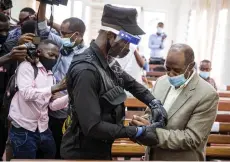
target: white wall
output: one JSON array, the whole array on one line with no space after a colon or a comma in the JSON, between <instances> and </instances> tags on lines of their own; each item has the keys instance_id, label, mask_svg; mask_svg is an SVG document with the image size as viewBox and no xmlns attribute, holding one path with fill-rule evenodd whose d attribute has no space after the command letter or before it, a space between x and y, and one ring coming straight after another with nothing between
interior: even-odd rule
<instances>
[{"instance_id":1,"label":"white wall","mask_svg":"<svg viewBox=\"0 0 230 162\"><path fill-rule=\"evenodd\" d=\"M111 3L112 4L117 4L133 6L141 6L144 11L155 11L166 12L165 31L166 32L168 37L167 36L166 47L165 52L167 52L169 47L171 46L172 41L175 42L184 42L186 27L188 20L189 4L190 0L82 0L83 4L83 6L95 6L95 4L101 7L98 8L100 8L105 4ZM14 6L11 12L12 12L12 16L17 19L19 14L20 10L25 7L31 7L35 8L35 0L13 0L13 4ZM99 21L100 24L100 20L97 20L94 21L95 16L91 16L91 21L98 23L98 21ZM92 28L89 24L88 29ZM91 32L90 30L89 33Z\"/></svg>"},{"instance_id":2,"label":"white wall","mask_svg":"<svg viewBox=\"0 0 230 162\"><path fill-rule=\"evenodd\" d=\"M20 10L24 8L25 7L30 7L35 8L35 0L12 0L13 4L13 8L11 10L11 14L13 18L18 19L19 14Z\"/></svg>"}]
</instances>

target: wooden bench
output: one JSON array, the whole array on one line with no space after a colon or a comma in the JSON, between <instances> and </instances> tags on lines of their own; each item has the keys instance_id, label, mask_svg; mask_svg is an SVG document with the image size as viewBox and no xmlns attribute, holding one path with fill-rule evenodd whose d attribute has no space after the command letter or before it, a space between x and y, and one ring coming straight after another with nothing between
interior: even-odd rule
<instances>
[{"instance_id":1,"label":"wooden bench","mask_svg":"<svg viewBox=\"0 0 230 162\"><path fill-rule=\"evenodd\" d=\"M230 91L218 91L219 97L223 97L230 98Z\"/></svg>"},{"instance_id":2,"label":"wooden bench","mask_svg":"<svg viewBox=\"0 0 230 162\"><path fill-rule=\"evenodd\" d=\"M213 134L211 134L208 139L208 147L206 149L206 155L208 159L211 158L230 158L230 135Z\"/></svg>"},{"instance_id":3,"label":"wooden bench","mask_svg":"<svg viewBox=\"0 0 230 162\"><path fill-rule=\"evenodd\" d=\"M145 150L145 146L142 146L129 140L130 139L122 138L124 139L119 139L115 141L112 147L112 155L115 157L140 157L144 155ZM208 144L211 146L208 146L207 145L206 152L206 156L211 157L219 157L230 158L230 146L217 145L213 146L210 145L211 144L230 144L230 135L221 135L211 134L208 139Z\"/></svg>"},{"instance_id":4,"label":"wooden bench","mask_svg":"<svg viewBox=\"0 0 230 162\"><path fill-rule=\"evenodd\" d=\"M165 72L153 71L149 71L151 72L147 72L147 76L152 77L153 77L157 78L162 76L166 74Z\"/></svg>"},{"instance_id":5,"label":"wooden bench","mask_svg":"<svg viewBox=\"0 0 230 162\"><path fill-rule=\"evenodd\" d=\"M133 97L129 97L131 98L127 98L125 102L125 106L128 107L141 107L145 108L148 106L144 104L144 103ZM221 97L219 101L218 110L221 111L230 111L230 98L222 97Z\"/></svg>"}]
</instances>

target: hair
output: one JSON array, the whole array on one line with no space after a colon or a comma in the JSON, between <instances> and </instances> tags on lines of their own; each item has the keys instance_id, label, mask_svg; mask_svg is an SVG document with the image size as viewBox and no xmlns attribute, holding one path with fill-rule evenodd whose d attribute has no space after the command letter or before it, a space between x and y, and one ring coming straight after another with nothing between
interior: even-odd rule
<instances>
[{"instance_id":1,"label":"hair","mask_svg":"<svg viewBox=\"0 0 230 162\"><path fill-rule=\"evenodd\" d=\"M36 13L33 9L29 7L27 7L23 8L20 12L27 12L32 15Z\"/></svg>"},{"instance_id":2,"label":"hair","mask_svg":"<svg viewBox=\"0 0 230 162\"><path fill-rule=\"evenodd\" d=\"M164 23L163 22L159 22L158 25L164 25Z\"/></svg>"},{"instance_id":3,"label":"hair","mask_svg":"<svg viewBox=\"0 0 230 162\"><path fill-rule=\"evenodd\" d=\"M36 21L34 20L27 20L29 21L25 21L22 26L21 29L22 34L29 33L35 33L36 25Z\"/></svg>"},{"instance_id":4,"label":"hair","mask_svg":"<svg viewBox=\"0 0 230 162\"><path fill-rule=\"evenodd\" d=\"M202 60L201 63L207 63L211 64L211 61L207 60Z\"/></svg>"},{"instance_id":5,"label":"hair","mask_svg":"<svg viewBox=\"0 0 230 162\"><path fill-rule=\"evenodd\" d=\"M0 13L0 22L8 22L9 20L7 16L3 13Z\"/></svg>"},{"instance_id":6,"label":"hair","mask_svg":"<svg viewBox=\"0 0 230 162\"><path fill-rule=\"evenodd\" d=\"M184 54L185 60L185 64L187 67L190 63L194 62L195 58L193 49L188 45L186 44L173 44L170 49L169 52L172 51L179 50L183 52Z\"/></svg>"},{"instance_id":7,"label":"hair","mask_svg":"<svg viewBox=\"0 0 230 162\"><path fill-rule=\"evenodd\" d=\"M49 39L44 39L46 40L41 41L38 46L39 47L45 45L51 44L57 46L58 48L58 46L54 41Z\"/></svg>"},{"instance_id":8,"label":"hair","mask_svg":"<svg viewBox=\"0 0 230 162\"><path fill-rule=\"evenodd\" d=\"M64 23L62 24L67 23L69 22L70 26L69 24L69 30L73 31L74 32L76 31L80 33L82 37L83 35L84 37L84 35L86 28L85 24L84 23L81 19L75 17L71 17L71 18L66 19L62 22Z\"/></svg>"}]
</instances>

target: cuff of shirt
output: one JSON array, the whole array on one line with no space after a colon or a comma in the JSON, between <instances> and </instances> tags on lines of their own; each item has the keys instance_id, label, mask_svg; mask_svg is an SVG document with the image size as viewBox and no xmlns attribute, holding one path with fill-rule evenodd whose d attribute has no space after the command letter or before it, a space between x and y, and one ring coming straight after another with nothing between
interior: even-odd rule
<instances>
[{"instance_id":1,"label":"cuff of shirt","mask_svg":"<svg viewBox=\"0 0 230 162\"><path fill-rule=\"evenodd\" d=\"M45 100L45 101L50 100L50 99L52 96L52 94L51 87L47 87L45 88L39 88L37 91L41 93L42 93L42 95Z\"/></svg>"},{"instance_id":2,"label":"cuff of shirt","mask_svg":"<svg viewBox=\"0 0 230 162\"><path fill-rule=\"evenodd\" d=\"M38 23L38 29L40 30L44 30L48 28L47 24L47 20L43 21Z\"/></svg>"}]
</instances>

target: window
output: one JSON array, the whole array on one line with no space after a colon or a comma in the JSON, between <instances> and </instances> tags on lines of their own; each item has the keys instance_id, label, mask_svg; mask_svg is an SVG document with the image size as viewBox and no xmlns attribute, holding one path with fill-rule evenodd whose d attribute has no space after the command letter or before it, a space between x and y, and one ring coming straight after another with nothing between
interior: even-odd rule
<instances>
[{"instance_id":1,"label":"window","mask_svg":"<svg viewBox=\"0 0 230 162\"><path fill-rule=\"evenodd\" d=\"M70 0L69 0L67 6L60 5L58 6L55 5L53 8L53 12L54 22L60 24L66 19L72 17L77 17L81 19L82 17L82 1ZM47 18L49 18L51 13L51 8L50 10L51 5L47 6L46 15Z\"/></svg>"}]
</instances>

